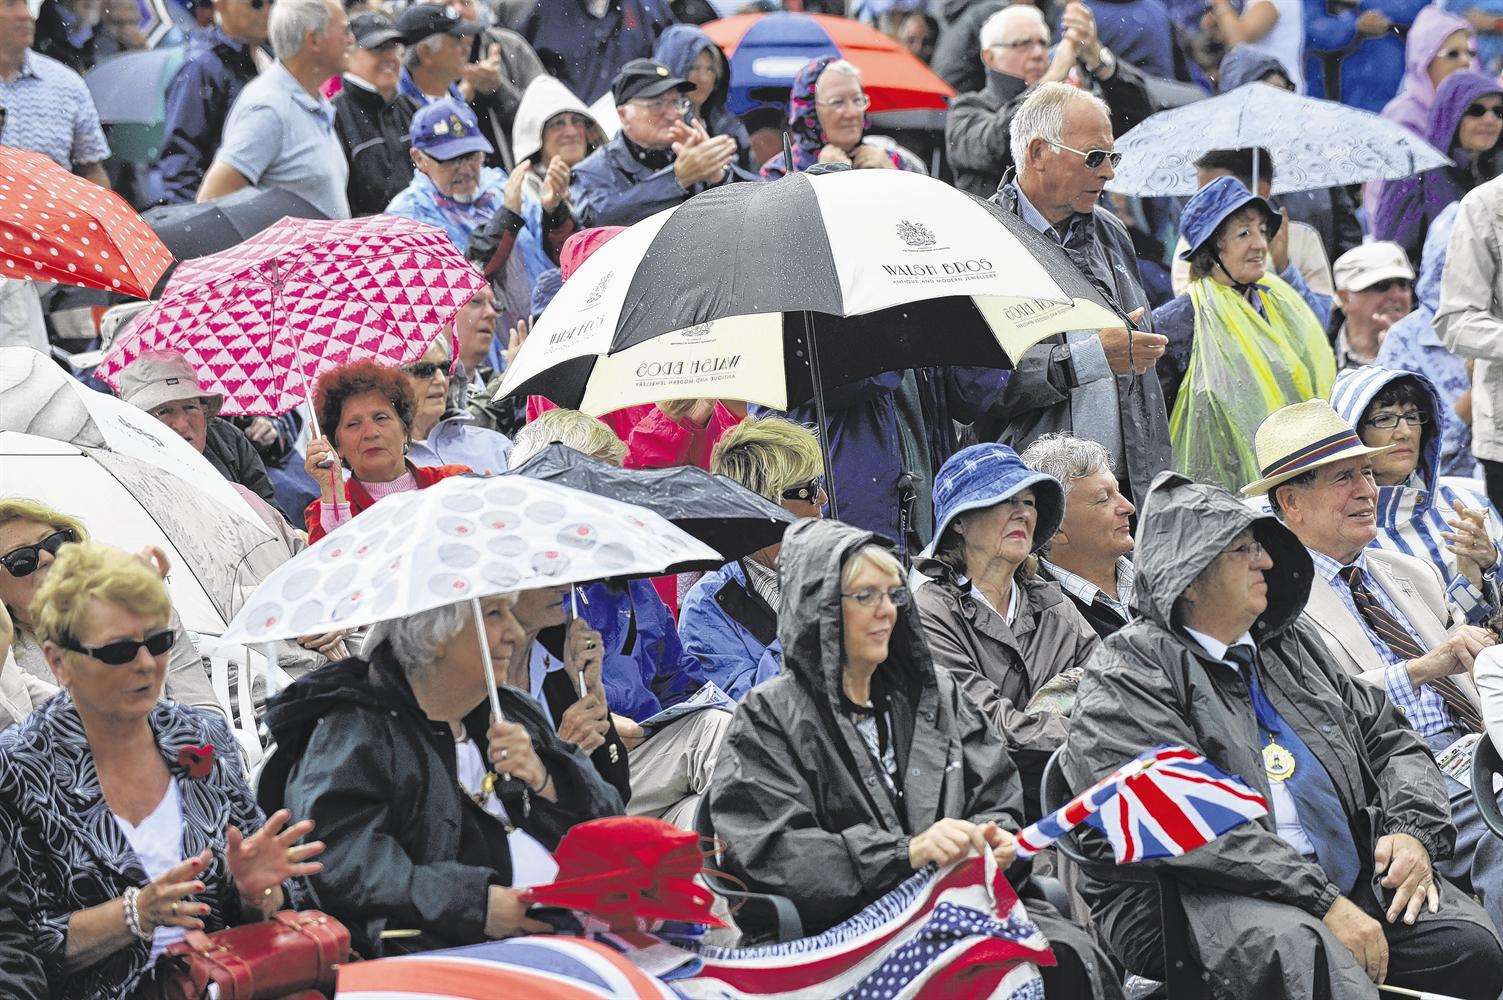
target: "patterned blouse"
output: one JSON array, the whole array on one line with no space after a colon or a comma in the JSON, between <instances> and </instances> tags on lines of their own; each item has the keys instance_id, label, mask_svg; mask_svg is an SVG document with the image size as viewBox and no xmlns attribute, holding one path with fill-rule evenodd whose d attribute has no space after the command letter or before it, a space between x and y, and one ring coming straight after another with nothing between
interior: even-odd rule
<instances>
[{"instance_id":1,"label":"patterned blouse","mask_svg":"<svg viewBox=\"0 0 1503 1000\"><path fill-rule=\"evenodd\" d=\"M129 886L144 887L149 881L104 798L83 726L68 693L62 692L47 701L22 723L0 734L0 835L14 848L25 917L33 933L36 951L46 966L53 1000L111 1000L131 994L147 971L149 944L137 940L83 970L66 974L63 953L72 913L119 898ZM194 900L209 905L204 930L211 932L242 921L239 897L225 864L225 828L233 822L247 837L266 821L248 786L238 746L221 717L161 700L147 717L169 771L178 779L182 802L182 857L190 857L212 847L213 861L200 878L208 888ZM177 762L180 748L213 746L212 770L206 777L194 778Z\"/></svg>"}]
</instances>

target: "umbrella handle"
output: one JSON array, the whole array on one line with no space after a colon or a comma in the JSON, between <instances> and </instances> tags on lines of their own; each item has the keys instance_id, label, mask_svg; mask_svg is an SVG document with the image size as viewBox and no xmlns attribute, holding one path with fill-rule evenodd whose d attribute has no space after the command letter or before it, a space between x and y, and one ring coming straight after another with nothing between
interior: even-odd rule
<instances>
[{"instance_id":1,"label":"umbrella handle","mask_svg":"<svg viewBox=\"0 0 1503 1000\"><path fill-rule=\"evenodd\" d=\"M308 405L312 433L315 438L322 437L321 429L318 420L317 409L313 402L311 389L306 371L300 370L302 377L305 394L305 400ZM334 462L332 458L327 458L316 464L319 469L327 469L333 466Z\"/></svg>"},{"instance_id":2,"label":"umbrella handle","mask_svg":"<svg viewBox=\"0 0 1503 1000\"><path fill-rule=\"evenodd\" d=\"M497 680L490 650L487 642L481 605L479 596L471 599L471 604L487 685L492 717L495 721L506 721L500 705Z\"/></svg>"}]
</instances>

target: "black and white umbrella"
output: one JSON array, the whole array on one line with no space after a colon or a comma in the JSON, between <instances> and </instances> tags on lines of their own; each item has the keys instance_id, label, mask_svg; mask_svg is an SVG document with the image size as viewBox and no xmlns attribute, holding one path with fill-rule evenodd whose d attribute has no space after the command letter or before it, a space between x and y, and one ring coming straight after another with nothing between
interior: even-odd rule
<instances>
[{"instance_id":1,"label":"black and white umbrella","mask_svg":"<svg viewBox=\"0 0 1503 1000\"><path fill-rule=\"evenodd\" d=\"M1003 210L929 177L900 171L862 170L790 176L773 183L732 184L707 192L633 226L597 251L574 273L535 326L506 375L501 394L536 394L595 415L631 405L680 398L735 398L781 410L823 395L817 391L890 370L951 364L1006 368L1043 337L1068 330L1121 326L1124 322L1058 247Z\"/></svg>"}]
</instances>

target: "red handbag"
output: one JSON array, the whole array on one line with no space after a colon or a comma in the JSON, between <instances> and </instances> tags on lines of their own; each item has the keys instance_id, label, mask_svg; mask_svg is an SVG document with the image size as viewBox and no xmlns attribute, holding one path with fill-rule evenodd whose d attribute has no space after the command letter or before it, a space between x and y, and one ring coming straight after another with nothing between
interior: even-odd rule
<instances>
[{"instance_id":1,"label":"red handbag","mask_svg":"<svg viewBox=\"0 0 1503 1000\"><path fill-rule=\"evenodd\" d=\"M302 1000L334 991L337 964L349 960L350 933L340 922L318 911L279 911L264 921L221 930L211 934L193 930L166 948L154 970L154 983L145 995L155 1000L201 1000L213 985L220 1000Z\"/></svg>"}]
</instances>

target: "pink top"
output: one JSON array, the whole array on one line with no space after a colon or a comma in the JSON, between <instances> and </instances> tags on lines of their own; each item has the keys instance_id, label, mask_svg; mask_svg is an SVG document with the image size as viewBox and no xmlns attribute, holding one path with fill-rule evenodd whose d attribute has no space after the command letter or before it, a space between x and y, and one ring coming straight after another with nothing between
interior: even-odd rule
<instances>
[{"instance_id":1,"label":"pink top","mask_svg":"<svg viewBox=\"0 0 1503 1000\"><path fill-rule=\"evenodd\" d=\"M407 470L395 480L387 483L361 483L374 501L378 501L391 494L410 491L417 489L417 483L411 471ZM320 521L325 532L331 531L352 518L349 501L338 502L331 504L320 500Z\"/></svg>"}]
</instances>

